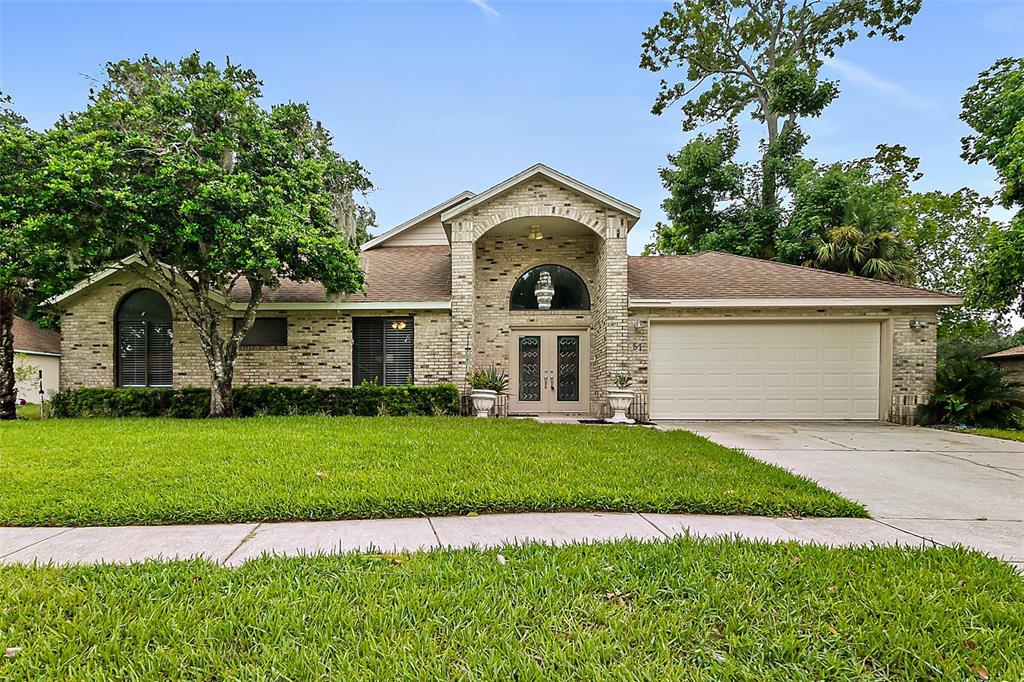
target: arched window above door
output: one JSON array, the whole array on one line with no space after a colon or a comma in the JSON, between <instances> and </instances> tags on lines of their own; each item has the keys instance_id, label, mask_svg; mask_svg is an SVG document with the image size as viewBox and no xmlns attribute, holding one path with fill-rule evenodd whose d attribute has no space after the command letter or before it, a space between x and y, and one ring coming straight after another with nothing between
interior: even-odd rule
<instances>
[{"instance_id":1,"label":"arched window above door","mask_svg":"<svg viewBox=\"0 0 1024 682\"><path fill-rule=\"evenodd\" d=\"M152 289L139 289L130 293L120 302L116 314L117 356L117 385L123 387L168 387L172 385L173 367L173 328L171 308L163 296Z\"/></svg>"},{"instance_id":2,"label":"arched window above door","mask_svg":"<svg viewBox=\"0 0 1024 682\"><path fill-rule=\"evenodd\" d=\"M590 310L589 292L583 279L571 269L560 265L548 264L532 268L518 278L511 291L509 306L510 310Z\"/></svg>"}]
</instances>

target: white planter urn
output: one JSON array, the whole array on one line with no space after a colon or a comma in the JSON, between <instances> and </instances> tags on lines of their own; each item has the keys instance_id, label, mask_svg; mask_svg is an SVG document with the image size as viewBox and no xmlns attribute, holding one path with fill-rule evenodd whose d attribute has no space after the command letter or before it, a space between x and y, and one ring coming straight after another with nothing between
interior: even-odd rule
<instances>
[{"instance_id":1,"label":"white planter urn","mask_svg":"<svg viewBox=\"0 0 1024 682\"><path fill-rule=\"evenodd\" d=\"M497 398L497 391L485 389L473 389L470 394L474 409L476 413L475 416L485 418L489 416L489 414L495 403Z\"/></svg>"},{"instance_id":2,"label":"white planter urn","mask_svg":"<svg viewBox=\"0 0 1024 682\"><path fill-rule=\"evenodd\" d=\"M604 421L610 423L618 423L631 424L635 421L626 416L626 412L632 403L634 398L633 392L628 389L609 389L607 394L609 405L613 413L612 417Z\"/></svg>"}]
</instances>

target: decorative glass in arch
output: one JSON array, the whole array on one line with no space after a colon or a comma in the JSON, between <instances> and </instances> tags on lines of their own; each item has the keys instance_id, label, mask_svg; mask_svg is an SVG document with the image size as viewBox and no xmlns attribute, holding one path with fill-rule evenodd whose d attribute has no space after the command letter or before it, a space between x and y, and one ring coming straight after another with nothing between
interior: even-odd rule
<instances>
[{"instance_id":1,"label":"decorative glass in arch","mask_svg":"<svg viewBox=\"0 0 1024 682\"><path fill-rule=\"evenodd\" d=\"M569 268L553 264L536 266L520 276L512 288L509 306L511 310L590 310L590 301L589 292L585 283L579 275Z\"/></svg>"}]
</instances>

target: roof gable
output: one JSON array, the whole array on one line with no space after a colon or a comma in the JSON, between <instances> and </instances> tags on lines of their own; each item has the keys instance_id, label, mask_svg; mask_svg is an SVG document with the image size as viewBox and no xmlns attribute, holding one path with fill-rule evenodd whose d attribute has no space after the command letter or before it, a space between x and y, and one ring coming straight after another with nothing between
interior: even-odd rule
<instances>
[{"instance_id":1,"label":"roof gable","mask_svg":"<svg viewBox=\"0 0 1024 682\"><path fill-rule=\"evenodd\" d=\"M473 192L466 190L431 208L390 230L364 243L361 248L366 251L385 245L397 237L404 236L421 228L432 219L440 220L441 213L475 196ZM441 245L439 244L424 244L428 245Z\"/></svg>"},{"instance_id":2,"label":"roof gable","mask_svg":"<svg viewBox=\"0 0 1024 682\"><path fill-rule=\"evenodd\" d=\"M640 217L640 209L555 170L543 164L536 164L462 203L441 213L441 221L448 222L497 196L519 185L541 177L555 184L578 193L601 205L621 212L630 218L629 227Z\"/></svg>"},{"instance_id":3,"label":"roof gable","mask_svg":"<svg viewBox=\"0 0 1024 682\"><path fill-rule=\"evenodd\" d=\"M904 303L923 305L961 305L962 299L944 293L861 277L718 252L702 252L697 254L678 256L630 256L628 266L628 283L631 305L670 305L674 302L696 305L734 304L745 302L777 305L824 304L841 301L851 304L864 301L878 305L893 305Z\"/></svg>"}]
</instances>

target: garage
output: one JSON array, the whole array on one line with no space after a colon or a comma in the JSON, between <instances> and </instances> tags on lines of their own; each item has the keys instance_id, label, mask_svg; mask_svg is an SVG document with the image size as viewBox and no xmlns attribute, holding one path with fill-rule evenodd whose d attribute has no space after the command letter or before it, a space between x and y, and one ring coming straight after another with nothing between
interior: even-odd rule
<instances>
[{"instance_id":1,"label":"garage","mask_svg":"<svg viewBox=\"0 0 1024 682\"><path fill-rule=\"evenodd\" d=\"M879 420L881 356L881 323L877 321L815 319L805 321L777 320L695 321L682 322L652 321L650 328L650 412L652 419L782 419L805 420Z\"/></svg>"}]
</instances>

